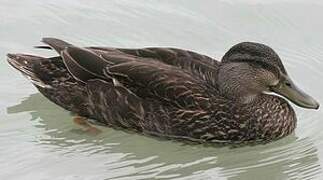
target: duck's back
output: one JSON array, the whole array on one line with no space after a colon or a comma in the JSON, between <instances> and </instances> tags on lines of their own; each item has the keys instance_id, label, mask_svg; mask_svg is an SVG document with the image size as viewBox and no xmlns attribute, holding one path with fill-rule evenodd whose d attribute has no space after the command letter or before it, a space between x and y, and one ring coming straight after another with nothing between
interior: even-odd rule
<instances>
[{"instance_id":1,"label":"duck's back","mask_svg":"<svg viewBox=\"0 0 323 180\"><path fill-rule=\"evenodd\" d=\"M187 111L198 111L209 106L208 97L212 92L210 91L216 91L216 76L219 65L219 62L206 56L189 51L171 48L122 49L99 47L77 48L61 40L49 38L42 40L53 49L57 51L61 56L49 58L17 54L8 56L12 59L10 63L23 73L33 79L33 83L39 90L43 94L49 99L60 106L68 110L80 115L96 119L102 123L140 130L143 128L154 130L154 128L168 128L166 127L151 127L158 125L155 123L149 124L149 118L158 118L160 122L168 118L168 120L176 113ZM65 54L67 48L71 51ZM97 58L101 62L95 62ZM28 73L24 70L28 68ZM22 62L28 62L26 65Z\"/></svg>"}]
</instances>

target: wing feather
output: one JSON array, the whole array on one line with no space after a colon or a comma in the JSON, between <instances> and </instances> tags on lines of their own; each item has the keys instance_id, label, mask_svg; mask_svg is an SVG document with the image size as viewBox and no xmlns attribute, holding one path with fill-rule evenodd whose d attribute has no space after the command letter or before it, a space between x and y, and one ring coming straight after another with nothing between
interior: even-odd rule
<instances>
[{"instance_id":1,"label":"wing feather","mask_svg":"<svg viewBox=\"0 0 323 180\"><path fill-rule=\"evenodd\" d=\"M132 49L123 49L99 47L95 47L79 48L58 39L50 38L44 38L43 41L62 55L65 64L72 75L77 79L86 83L92 79L100 79L113 84L113 77L122 85L136 94L140 97L144 98L148 97L156 98L174 104L180 108L206 108L210 106L209 99L217 89L216 79L219 63L215 60L209 57L190 51L172 48L154 48Z\"/></svg>"},{"instance_id":2,"label":"wing feather","mask_svg":"<svg viewBox=\"0 0 323 180\"><path fill-rule=\"evenodd\" d=\"M178 67L195 75L206 81L212 85L217 86L215 81L217 77L217 71L219 67L219 63L218 61L207 56L203 55L190 51L174 48L154 48L132 49L117 49L113 48L93 47L89 48L95 50L104 57L103 58L109 61L114 61L117 59L120 63L123 58L123 62L128 61L135 60L139 59L145 61L157 61L173 66Z\"/></svg>"},{"instance_id":3,"label":"wing feather","mask_svg":"<svg viewBox=\"0 0 323 180\"><path fill-rule=\"evenodd\" d=\"M156 61L147 62L138 60L136 61L131 61L124 63L117 64L106 68L106 73L113 77L117 78L122 78L127 77L128 81L124 82L129 86L137 87L139 89L144 91L141 96L148 97L153 96L162 100L175 104L181 108L205 108L209 106L209 99L214 89L201 79L195 77L179 68L175 67Z\"/></svg>"}]
</instances>

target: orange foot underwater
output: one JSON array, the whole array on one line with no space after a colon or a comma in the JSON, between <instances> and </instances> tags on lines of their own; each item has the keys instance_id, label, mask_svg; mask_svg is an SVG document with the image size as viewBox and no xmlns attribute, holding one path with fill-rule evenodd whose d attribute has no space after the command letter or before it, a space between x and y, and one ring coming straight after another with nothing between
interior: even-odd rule
<instances>
[{"instance_id":1,"label":"orange foot underwater","mask_svg":"<svg viewBox=\"0 0 323 180\"><path fill-rule=\"evenodd\" d=\"M102 131L99 129L95 127L90 125L87 120L87 118L80 116L75 116L73 119L74 123L81 126L84 132L86 132L92 135L97 135L101 133Z\"/></svg>"}]
</instances>

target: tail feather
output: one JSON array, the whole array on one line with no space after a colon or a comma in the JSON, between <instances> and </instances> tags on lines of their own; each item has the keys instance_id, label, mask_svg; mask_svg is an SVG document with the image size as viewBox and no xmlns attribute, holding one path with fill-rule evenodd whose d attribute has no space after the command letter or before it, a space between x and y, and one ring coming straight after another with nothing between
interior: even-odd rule
<instances>
[{"instance_id":1,"label":"tail feather","mask_svg":"<svg viewBox=\"0 0 323 180\"><path fill-rule=\"evenodd\" d=\"M34 48L41 49L47 49L51 50L53 49L49 46L44 45L40 45L38 46L33 46Z\"/></svg>"},{"instance_id":2,"label":"tail feather","mask_svg":"<svg viewBox=\"0 0 323 180\"><path fill-rule=\"evenodd\" d=\"M18 70L28 79L34 84L37 86L44 88L51 88L51 86L42 80L39 76L35 70L35 64L40 63L41 59L41 57L34 56L21 54L7 54L8 59L8 63L12 66Z\"/></svg>"},{"instance_id":3,"label":"tail feather","mask_svg":"<svg viewBox=\"0 0 323 180\"><path fill-rule=\"evenodd\" d=\"M54 79L61 79L68 76L69 75L65 67L61 58L60 57L56 57L46 58L37 56L22 54L7 54L8 59L7 60L9 64L19 71L36 86L44 88L51 88Z\"/></svg>"},{"instance_id":4,"label":"tail feather","mask_svg":"<svg viewBox=\"0 0 323 180\"><path fill-rule=\"evenodd\" d=\"M80 83L74 79L67 69L63 61L61 56L52 57L48 58L23 54L7 54L9 64L19 71L32 82L41 93L50 100L55 103L67 110L78 114L82 116L91 116L88 110L87 99L87 93L83 83Z\"/></svg>"}]
</instances>

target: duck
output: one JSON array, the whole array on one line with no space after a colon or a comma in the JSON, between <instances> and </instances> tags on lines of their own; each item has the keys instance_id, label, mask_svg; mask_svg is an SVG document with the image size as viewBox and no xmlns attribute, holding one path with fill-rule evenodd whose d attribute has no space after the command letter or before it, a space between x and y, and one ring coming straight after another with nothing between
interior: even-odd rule
<instances>
[{"instance_id":1,"label":"duck","mask_svg":"<svg viewBox=\"0 0 323 180\"><path fill-rule=\"evenodd\" d=\"M279 56L273 49L266 45L254 42L241 42L231 47L224 55L220 61L210 57L192 51L175 48L157 47L151 47L135 49L104 47L79 47L62 40L50 37L41 39L45 45L35 47L56 51L58 55L50 57L17 53L11 53L7 54L8 63L23 74L46 98L68 111L72 112L81 124L89 123L89 119L101 125L117 129L128 130L143 134L173 139L194 141L204 143L224 143L267 142L287 136L295 130L297 122L296 114L289 102L303 108L318 109L320 104L313 98L298 88L289 76Z\"/></svg>"}]
</instances>

